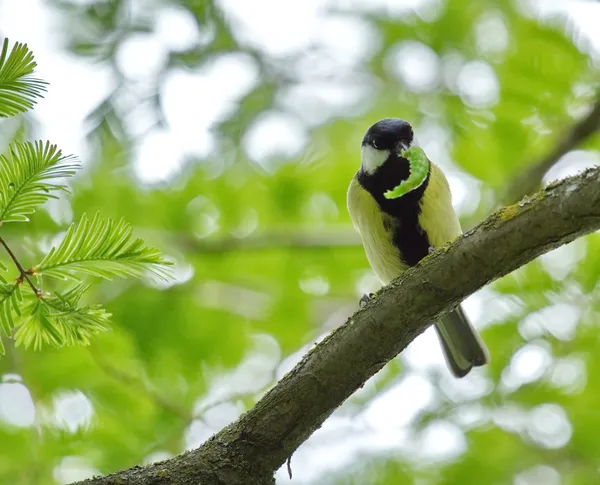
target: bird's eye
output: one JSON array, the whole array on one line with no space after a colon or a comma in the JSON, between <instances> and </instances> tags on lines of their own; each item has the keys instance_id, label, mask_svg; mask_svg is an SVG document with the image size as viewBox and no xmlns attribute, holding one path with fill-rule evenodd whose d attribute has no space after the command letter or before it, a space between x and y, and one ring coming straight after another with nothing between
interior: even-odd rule
<instances>
[{"instance_id":1,"label":"bird's eye","mask_svg":"<svg viewBox=\"0 0 600 485\"><path fill-rule=\"evenodd\" d=\"M372 143L373 148L378 149L379 149L378 143L377 142L373 140Z\"/></svg>"}]
</instances>

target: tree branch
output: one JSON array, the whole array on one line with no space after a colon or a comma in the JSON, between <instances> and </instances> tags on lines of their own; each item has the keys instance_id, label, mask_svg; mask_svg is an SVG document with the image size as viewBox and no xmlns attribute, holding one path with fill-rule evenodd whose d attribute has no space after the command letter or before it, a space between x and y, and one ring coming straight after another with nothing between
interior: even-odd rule
<instances>
[{"instance_id":1,"label":"tree branch","mask_svg":"<svg viewBox=\"0 0 600 485\"><path fill-rule=\"evenodd\" d=\"M600 130L600 95L599 95L589 114L576 123L566 135L547 156L531 166L509 184L502 200L506 203L513 203L519 200L526 195L532 193L539 188L543 175L562 158L565 154L574 149L593 135Z\"/></svg>"},{"instance_id":2,"label":"tree branch","mask_svg":"<svg viewBox=\"0 0 600 485\"><path fill-rule=\"evenodd\" d=\"M309 232L305 231L275 231L263 232L239 238L231 236L216 238L198 239L186 237L183 242L186 248L195 253L219 253L233 251L257 251L284 248L289 248L297 250L308 249L313 250L346 247L358 247L362 244L359 236L353 229L347 227L338 229Z\"/></svg>"},{"instance_id":3,"label":"tree branch","mask_svg":"<svg viewBox=\"0 0 600 485\"><path fill-rule=\"evenodd\" d=\"M507 274L546 252L600 228L600 168L595 168L547 187L526 201L501 209L449 246L436 251L381 291L376 298L318 345L247 413L215 435L199 448L163 462L133 468L104 477L91 479L80 483L89 485L134 484L273 485L273 474L337 407L438 318L451 310L466 297L486 284Z\"/></svg>"}]
</instances>

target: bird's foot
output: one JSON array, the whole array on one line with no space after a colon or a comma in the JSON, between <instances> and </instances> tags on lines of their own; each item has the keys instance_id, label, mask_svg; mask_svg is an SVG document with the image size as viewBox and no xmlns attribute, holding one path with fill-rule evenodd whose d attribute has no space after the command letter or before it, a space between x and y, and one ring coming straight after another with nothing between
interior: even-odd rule
<instances>
[{"instance_id":1,"label":"bird's foot","mask_svg":"<svg viewBox=\"0 0 600 485\"><path fill-rule=\"evenodd\" d=\"M429 247L428 250L428 254L431 254L437 249L433 247Z\"/></svg>"},{"instance_id":2,"label":"bird's foot","mask_svg":"<svg viewBox=\"0 0 600 485\"><path fill-rule=\"evenodd\" d=\"M362 308L371 300L375 297L375 294L374 293L370 293L368 294L363 294L359 301L359 306Z\"/></svg>"}]
</instances>

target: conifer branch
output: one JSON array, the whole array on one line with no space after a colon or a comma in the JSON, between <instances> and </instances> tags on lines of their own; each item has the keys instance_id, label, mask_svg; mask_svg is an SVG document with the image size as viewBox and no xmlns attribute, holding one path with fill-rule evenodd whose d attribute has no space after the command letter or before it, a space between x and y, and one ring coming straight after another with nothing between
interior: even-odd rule
<instances>
[{"instance_id":1,"label":"conifer branch","mask_svg":"<svg viewBox=\"0 0 600 485\"><path fill-rule=\"evenodd\" d=\"M8 245L4 239L0 237L0 243L5 249L16 266L20 273L17 279L17 283L20 284L24 280L26 281L32 290L37 296L41 296L41 291L34 285L29 276L30 273L26 270L24 268Z\"/></svg>"},{"instance_id":2,"label":"conifer branch","mask_svg":"<svg viewBox=\"0 0 600 485\"><path fill-rule=\"evenodd\" d=\"M31 109L46 90L48 82L30 76L37 65L32 53L25 44L16 42L9 54L9 39L4 39L0 52L0 117L13 116Z\"/></svg>"}]
</instances>

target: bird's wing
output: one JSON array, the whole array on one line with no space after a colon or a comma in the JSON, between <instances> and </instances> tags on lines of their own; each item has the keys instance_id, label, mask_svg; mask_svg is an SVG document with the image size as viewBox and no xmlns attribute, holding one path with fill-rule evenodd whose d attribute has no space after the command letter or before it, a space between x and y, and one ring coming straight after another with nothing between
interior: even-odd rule
<instances>
[{"instance_id":1,"label":"bird's wing","mask_svg":"<svg viewBox=\"0 0 600 485\"><path fill-rule=\"evenodd\" d=\"M422 198L421 203L421 212L419 216L419 224L426 233L431 246L435 248L439 247L459 237L462 233L460 223L452 205L452 199L449 185L447 180L441 169L433 163L430 163L430 177L427 188L427 196Z\"/></svg>"}]
</instances>

